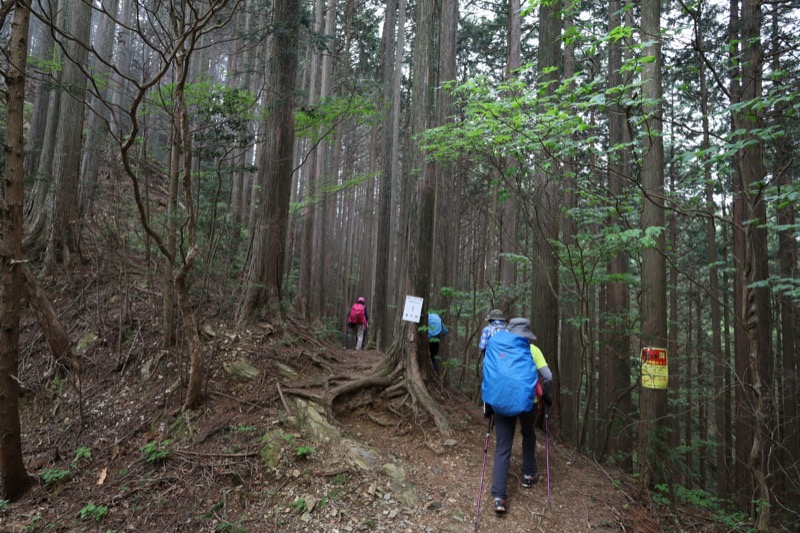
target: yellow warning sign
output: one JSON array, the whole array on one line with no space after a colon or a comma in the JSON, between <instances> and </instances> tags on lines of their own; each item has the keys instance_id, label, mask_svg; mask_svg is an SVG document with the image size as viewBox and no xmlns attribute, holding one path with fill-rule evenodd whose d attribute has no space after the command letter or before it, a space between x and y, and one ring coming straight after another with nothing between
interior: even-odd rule
<instances>
[{"instance_id":1,"label":"yellow warning sign","mask_svg":"<svg viewBox=\"0 0 800 533\"><path fill-rule=\"evenodd\" d=\"M667 350L663 348L645 347L641 351L642 372L641 370L642 386L651 389L668 389L668 365Z\"/></svg>"}]
</instances>

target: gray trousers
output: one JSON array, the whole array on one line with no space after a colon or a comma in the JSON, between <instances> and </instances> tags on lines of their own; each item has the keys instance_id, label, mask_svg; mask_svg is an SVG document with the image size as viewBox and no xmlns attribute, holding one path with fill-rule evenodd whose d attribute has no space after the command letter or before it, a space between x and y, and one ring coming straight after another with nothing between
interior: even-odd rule
<instances>
[{"instance_id":1,"label":"gray trousers","mask_svg":"<svg viewBox=\"0 0 800 533\"><path fill-rule=\"evenodd\" d=\"M356 331L356 345L355 349L360 350L364 348L363 344L364 342L365 331L366 329L364 324L358 324Z\"/></svg>"},{"instance_id":2,"label":"gray trousers","mask_svg":"<svg viewBox=\"0 0 800 533\"><path fill-rule=\"evenodd\" d=\"M509 417L495 413L494 415L496 438L496 446L494 458L493 477L491 492L493 497L507 499L507 483L511 454L517 419L520 420L522 439L522 475L534 475L538 472L535 454L536 445L535 422L536 418L537 404L534 404L533 409L513 417Z\"/></svg>"}]
</instances>

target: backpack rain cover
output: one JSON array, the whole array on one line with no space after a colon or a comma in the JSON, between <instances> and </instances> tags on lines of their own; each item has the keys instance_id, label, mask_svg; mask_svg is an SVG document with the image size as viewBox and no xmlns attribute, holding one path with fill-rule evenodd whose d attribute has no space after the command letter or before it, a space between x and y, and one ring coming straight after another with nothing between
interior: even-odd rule
<instances>
[{"instance_id":1,"label":"backpack rain cover","mask_svg":"<svg viewBox=\"0 0 800 533\"><path fill-rule=\"evenodd\" d=\"M538 374L532 355L528 339L501 329L495 333L488 342L483 363L482 400L491 406L495 412L507 416L515 416L523 412L529 411L533 408Z\"/></svg>"},{"instance_id":2,"label":"backpack rain cover","mask_svg":"<svg viewBox=\"0 0 800 533\"><path fill-rule=\"evenodd\" d=\"M348 320L349 324L365 324L365 308L364 304L359 303L355 303L351 308Z\"/></svg>"}]
</instances>

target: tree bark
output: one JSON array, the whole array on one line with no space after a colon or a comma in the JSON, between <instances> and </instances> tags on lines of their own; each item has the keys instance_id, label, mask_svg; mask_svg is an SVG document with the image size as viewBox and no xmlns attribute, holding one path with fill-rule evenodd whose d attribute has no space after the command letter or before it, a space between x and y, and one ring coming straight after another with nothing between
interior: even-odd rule
<instances>
[{"instance_id":1,"label":"tree bark","mask_svg":"<svg viewBox=\"0 0 800 533\"><path fill-rule=\"evenodd\" d=\"M50 94L54 89L43 80L34 85L35 95L33 109L38 110L32 118L27 141L28 146L25 157L25 171L28 176L37 176L39 169L39 161L45 137L47 132L46 128L48 115L47 111ZM39 28L30 32L37 37L31 51L31 56L39 58L51 53L54 43L51 31L42 23L30 25ZM32 88L30 87L26 90L30 93Z\"/></svg>"},{"instance_id":2,"label":"tree bark","mask_svg":"<svg viewBox=\"0 0 800 533\"><path fill-rule=\"evenodd\" d=\"M70 369L75 377L78 388L80 385L80 364L72 348L72 343L67 332L45 294L37 284L34 278L28 269L22 266L19 274L22 293L48 342L53 360L58 373Z\"/></svg>"},{"instance_id":3,"label":"tree bark","mask_svg":"<svg viewBox=\"0 0 800 533\"><path fill-rule=\"evenodd\" d=\"M559 303L559 278L557 257L548 240L559 238L560 204L561 200L558 183L561 175L558 161L541 152L535 174L535 191L534 208L536 212L536 224L534 228L533 245L534 268L536 272L531 281L531 322L537 337L537 345L545 355L554 376L558 376L558 338L560 314ZM539 48L539 69L541 82L551 82L546 89L548 95L554 95L558 80L563 76L560 70L563 60L561 48L561 33L562 29L561 6L555 2L541 4L539 8L540 41ZM560 417L558 403L555 403L551 412L556 418ZM552 67L551 73L544 72Z\"/></svg>"},{"instance_id":4,"label":"tree bark","mask_svg":"<svg viewBox=\"0 0 800 533\"><path fill-rule=\"evenodd\" d=\"M91 6L84 2L67 2L69 38L62 46L66 54L62 79L65 100L60 109L54 159L54 185L51 224L49 230L45 261L46 267L51 270L55 264L63 262L67 265L73 256L80 256L80 217L78 212L82 135L75 133L83 131L87 79L81 67L87 63L88 51L83 45L89 41L91 22Z\"/></svg>"},{"instance_id":5,"label":"tree bark","mask_svg":"<svg viewBox=\"0 0 800 533\"><path fill-rule=\"evenodd\" d=\"M706 155L703 159L703 170L705 182L705 200L708 213L706 221L706 236L707 260L709 265L709 282L708 291L710 303L712 344L711 352L713 364L714 388L716 392L714 403L714 420L717 433L718 448L715 454L716 494L720 499L726 499L730 496L729 483L729 465L727 459L731 453L726 448L726 442L724 438L724 429L726 425L726 414L725 395L720 392L728 389L727 370L727 363L723 356L721 334L722 322L721 318L718 264L719 260L717 248L716 225L716 207L714 197L714 188L711 173L711 166ZM699 63L700 101L703 130L702 148L707 151L710 147L709 96L707 81L706 66L701 57ZM696 27L695 37L700 55L705 52L704 32Z\"/></svg>"},{"instance_id":6,"label":"tree bark","mask_svg":"<svg viewBox=\"0 0 800 533\"><path fill-rule=\"evenodd\" d=\"M740 42L744 44L740 103L754 104L741 113L734 114L735 125L746 132L745 139L751 143L741 150L741 194L743 198L744 245L742 270L744 286L738 319L745 332L747 362L742 362L742 367L746 366L750 379L741 381L748 386L742 391L753 411L753 431L745 459L754 488L752 497L748 497L754 527L759 531L768 531L769 525L771 496L766 480L770 450L769 435L771 430L773 366L771 350L772 328L769 287L752 287L752 284L768 279L769 274L765 203L760 189L766 174L764 166L763 141L757 136L762 124L762 111L754 105L762 95L761 76L763 61L760 33L761 27L761 0L743 0L740 24ZM737 487L737 493L746 487Z\"/></svg>"},{"instance_id":7,"label":"tree bark","mask_svg":"<svg viewBox=\"0 0 800 533\"><path fill-rule=\"evenodd\" d=\"M300 175L305 175L306 179L304 202L305 206L302 213L301 221L302 225L299 260L298 287L294 303L297 312L309 319L311 318L312 293L319 297L318 287L314 287L313 265L319 263L319 257L315 255L314 244L315 221L317 214L317 183L321 176L317 174L318 168L317 161L323 161L321 139L317 142L312 137L309 157ZM308 92L307 107L313 112L318 98L325 98L317 88L317 82L319 74L320 52L316 39L312 39L309 44L311 57L308 72ZM325 0L317 0L315 10L314 33L318 35L322 33L323 16L325 11Z\"/></svg>"},{"instance_id":8,"label":"tree bark","mask_svg":"<svg viewBox=\"0 0 800 533\"><path fill-rule=\"evenodd\" d=\"M662 66L660 25L661 5L659 0L642 0L642 39L645 43L642 56L655 59L642 65L642 109L645 115L644 125L649 131L643 142L643 164L641 172L642 191L644 195L642 209L642 228L645 232L658 231L653 237L654 245L643 249L641 310L642 314L642 346L665 348L667 339L666 268L665 260L664 165L661 70ZM667 391L640 387L639 467L644 485L648 487L667 480L667 472L663 470L667 442L663 433L667 411Z\"/></svg>"},{"instance_id":9,"label":"tree bark","mask_svg":"<svg viewBox=\"0 0 800 533\"><path fill-rule=\"evenodd\" d=\"M433 371L427 349L427 335L418 328L427 324L426 311L429 305L432 249L432 232L435 184L430 165L426 160L419 144L417 140L411 144L411 169L407 176L408 198L407 217L404 222L404 243L407 261L401 287L406 293L424 299L421 324L398 320L395 339L388 353L388 368L404 368L405 388L432 417L441 435L449 437L452 433L449 423L438 405L430 395L425 385L423 368L429 378ZM432 108L433 70L430 59L436 57L434 50L434 34L436 17L433 0L419 0L416 7L416 34L414 43L412 73L411 130L412 136L421 135L430 124Z\"/></svg>"},{"instance_id":10,"label":"tree bark","mask_svg":"<svg viewBox=\"0 0 800 533\"><path fill-rule=\"evenodd\" d=\"M41 142L34 187L26 200L25 213L25 233L23 246L29 255L40 255L46 250L48 233L51 226L54 177L54 161L56 150L58 127L62 97L62 91L57 88L61 83L64 70L58 69L51 72L52 82L55 87L47 91L46 109L37 108L38 112L46 114L45 131ZM48 24L55 24L62 28L65 23L65 17L64 0L56 0L57 7L55 20L48 20ZM55 45L55 41L49 44Z\"/></svg>"},{"instance_id":11,"label":"tree bark","mask_svg":"<svg viewBox=\"0 0 800 533\"><path fill-rule=\"evenodd\" d=\"M101 157L108 149L107 139L109 132L108 125L111 117L111 113L106 104L108 100L108 86L103 83L92 84L97 94L91 94L91 104L87 102L89 108L87 130L85 146L82 157L79 199L80 222L86 217L91 217L93 205L97 187L98 175ZM102 15L100 11L95 11L97 29L94 39L94 46L103 53L113 50L113 46L116 29L116 25L113 18ZM99 80L104 80L110 77L111 69L103 63L95 59L93 69ZM102 4L103 10L113 13L117 11L119 0L103 0Z\"/></svg>"},{"instance_id":12,"label":"tree bark","mask_svg":"<svg viewBox=\"0 0 800 533\"><path fill-rule=\"evenodd\" d=\"M516 263L507 258L502 254L509 253L518 253L518 245L517 202L509 198L502 203L502 230L500 236L501 254L499 258L499 280L502 285L509 288L514 286L516 282ZM516 76L515 71L520 68L521 56L521 35L520 0L508 0L507 9L507 39L506 62L506 78L510 80ZM520 174L520 170L516 165L513 157L507 157L504 170L508 179L516 179ZM502 308L507 307L511 302L503 301L498 305Z\"/></svg>"},{"instance_id":13,"label":"tree bark","mask_svg":"<svg viewBox=\"0 0 800 533\"><path fill-rule=\"evenodd\" d=\"M632 410L631 389L631 376L629 360L631 346L628 316L630 312L629 285L623 281L611 281L604 288L604 315L612 319L605 321L601 335L605 340L600 343L601 391L598 397L602 419L597 430L606 434L610 453L622 456L621 466L628 470L632 468L631 460L632 442L630 414ZM614 153L610 156L608 172L608 184L614 206L620 204L615 200L624 196L624 184L630 177L630 138L627 113L621 101L630 91L624 91L608 106L609 146L614 147ZM629 82L621 73L624 41L620 39L609 43L609 87L625 87ZM629 272L629 256L621 251L608 264L608 275L615 279L624 278ZM622 3L618 0L609 3L609 33L622 25ZM623 214L614 211L609 224L622 225Z\"/></svg>"},{"instance_id":14,"label":"tree bark","mask_svg":"<svg viewBox=\"0 0 800 533\"><path fill-rule=\"evenodd\" d=\"M440 292L443 287L452 287L456 281L451 268L457 258L458 227L457 206L458 198L455 181L455 164L451 162L441 162L433 165L435 184L435 198L432 261L433 270L432 275L433 290L430 304L441 311L443 323L455 326L451 321L450 305L452 298ZM452 122L454 113L452 92L444 88L443 84L456 81L457 43L457 32L459 16L458 2L446 2L441 4L441 27L440 31L438 69L439 79L435 103L436 116L434 125L438 127ZM448 343L443 343L439 355L444 361L448 359Z\"/></svg>"},{"instance_id":15,"label":"tree bark","mask_svg":"<svg viewBox=\"0 0 800 533\"><path fill-rule=\"evenodd\" d=\"M377 350L386 350L389 331L388 322L388 295L390 264L390 239L392 215L392 195L393 167L392 163L393 147L393 128L395 109L392 96L394 73L400 66L395 64L395 40L396 30L395 25L396 0L387 0L383 34L383 52L382 56L383 70L382 83L383 97L381 101L382 109L382 133L383 139L382 168L379 185L376 251L375 280L372 313Z\"/></svg>"},{"instance_id":16,"label":"tree bark","mask_svg":"<svg viewBox=\"0 0 800 533\"><path fill-rule=\"evenodd\" d=\"M15 500L22 496L29 486L29 479L24 465L19 410L19 342L21 307L21 287L20 278L24 260L22 251L24 186L24 102L30 10L28 2L18 1L15 6L7 53L9 62L5 73L6 91L6 127L4 149L6 157L4 183L4 199L2 207L2 244L5 252L0 273L0 367L0 499Z\"/></svg>"},{"instance_id":17,"label":"tree bark","mask_svg":"<svg viewBox=\"0 0 800 533\"><path fill-rule=\"evenodd\" d=\"M799 413L798 382L798 357L800 357L800 317L798 313L797 304L790 295L783 293L778 296L780 308L780 349L778 356L783 370L778 381L782 384L779 393L780 403L778 427L781 446L778 461L781 465L790 464L800 456L800 432L796 431ZM786 279L797 279L800 275L798 271L798 244L793 233L789 228L778 232L778 265L780 277ZM776 140L776 158L778 195L792 191L793 141L787 135ZM780 475L779 492L788 502L788 507L800 508L800 491L790 489L799 480L785 468L781 468ZM781 202L777 208L777 223L782 228L797 227L797 207L791 202ZM789 130L792 119L788 112L788 103L779 106L776 114L785 129ZM780 23L780 11L776 10L772 16L773 34L777 35ZM783 68L781 58L775 58L773 68Z\"/></svg>"},{"instance_id":18,"label":"tree bark","mask_svg":"<svg viewBox=\"0 0 800 533\"><path fill-rule=\"evenodd\" d=\"M252 233L245 288L239 319L241 321L255 314L258 309L265 305L264 313L267 318L274 318L282 314L279 307L282 291L289 203L293 169L292 157L294 138L294 93L298 63L298 36L300 29L300 0L279 0L275 5L274 23L277 29L274 39L274 54L270 67L269 84L274 96L268 106L268 116L266 124L266 143L260 159L259 180L261 184L261 193L259 203L262 207Z\"/></svg>"},{"instance_id":19,"label":"tree bark","mask_svg":"<svg viewBox=\"0 0 800 533\"><path fill-rule=\"evenodd\" d=\"M330 209L330 202L326 188L334 175L338 175L338 167L333 165L333 161L338 165L339 158L330 156L341 141L341 136L337 130L332 143L329 135L322 139L323 132L321 127L319 135L321 139L315 164L316 168L315 175L317 179L313 234L313 254L316 259L312 271L312 293L314 297L310 303L312 317L324 316L325 302L330 300L328 289L325 283L325 269L329 263L328 256L331 246L327 239L328 228L325 222L326 209ZM319 97L323 101L331 96L334 67L334 55L336 48L330 44L330 48L322 54ZM333 42L337 34L336 17L338 0L327 0L324 34ZM349 23L346 27L345 43L350 40ZM344 63L349 62L349 57L345 51ZM351 8L348 2L348 13Z\"/></svg>"}]
</instances>

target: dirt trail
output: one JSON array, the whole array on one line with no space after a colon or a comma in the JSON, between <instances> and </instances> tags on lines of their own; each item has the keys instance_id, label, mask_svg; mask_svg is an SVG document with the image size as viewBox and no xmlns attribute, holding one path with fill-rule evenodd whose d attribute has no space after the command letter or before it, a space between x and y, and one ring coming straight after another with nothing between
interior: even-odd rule
<instances>
[{"instance_id":1,"label":"dirt trail","mask_svg":"<svg viewBox=\"0 0 800 533\"><path fill-rule=\"evenodd\" d=\"M214 324L216 334L209 352L209 376L201 409L175 417L171 412L181 404L178 362L158 355L156 337L141 336L141 345L123 373L114 372L117 362L101 339L84 353L86 362L80 394L67 380L42 382L43 364L32 353L23 364L22 381L27 384L22 411L26 466L40 480L23 499L0 509L0 531L121 531L342 532L349 531L424 532L473 532L487 424L478 407L450 390L432 390L434 397L444 405L455 434L451 441L442 440L429 420L412 416L403 396L388 399L384 393L368 389L343 399L335 407L338 437L326 443L313 440L304 430L292 425L281 390L294 387L320 391L336 380L354 379L382 357L380 353L349 351L317 339L311 330L295 323L287 335L275 336L269 324L236 331L226 324ZM490 493L493 441L488 450L479 531L493 532L659 531L651 515L627 495L625 477L607 472L550 437L551 507L548 511L544 434L539 434L537 455L543 480L529 490L519 485L520 442L515 443L509 482L509 512L495 517ZM233 380L224 368L243 357L259 371L256 380ZM350 455L355 447L369 461L366 469L355 467ZM267 435L278 439L270 455L264 452ZM279 364L294 370L296 374L281 378ZM153 460L154 452L164 451L164 458Z\"/></svg>"}]
</instances>

